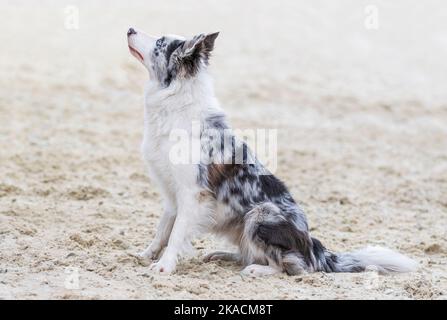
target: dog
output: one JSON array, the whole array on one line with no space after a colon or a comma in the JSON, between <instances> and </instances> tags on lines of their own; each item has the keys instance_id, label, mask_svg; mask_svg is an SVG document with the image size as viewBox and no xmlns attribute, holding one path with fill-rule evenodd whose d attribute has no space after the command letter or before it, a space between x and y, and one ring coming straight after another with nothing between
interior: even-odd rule
<instances>
[{"instance_id":1,"label":"dog","mask_svg":"<svg viewBox=\"0 0 447 320\"><path fill-rule=\"evenodd\" d=\"M242 265L242 274L253 276L270 275L283 272L291 276L307 272L361 272L372 266L381 273L414 271L417 262L401 254L385 248L371 247L348 253L334 253L326 249L318 239L311 237L305 214L293 198L284 183L277 178L264 167L246 144L230 133L228 121L215 96L211 78L207 69L218 33L201 34L188 38L172 35L157 38L130 27L127 33L128 45L131 54L142 63L150 74L145 90L144 133L142 152L151 180L157 184L164 201L164 210L155 237L148 247L139 255L143 258L157 260L149 267L154 271L167 274L174 272L179 259L191 246L191 242L198 233L209 232L225 237L238 247L238 253L217 252L206 255L205 262L216 260L236 261ZM199 146L201 160L196 163L173 163L169 157L175 144L170 137L171 131L180 129L186 132L191 141ZM190 125L194 122L199 123L200 135L194 135Z\"/></svg>"}]
</instances>

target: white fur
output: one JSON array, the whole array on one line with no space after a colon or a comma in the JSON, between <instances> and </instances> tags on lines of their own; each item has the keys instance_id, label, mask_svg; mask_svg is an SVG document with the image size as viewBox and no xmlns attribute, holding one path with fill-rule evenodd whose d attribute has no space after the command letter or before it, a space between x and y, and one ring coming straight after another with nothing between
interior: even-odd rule
<instances>
[{"instance_id":1,"label":"white fur","mask_svg":"<svg viewBox=\"0 0 447 320\"><path fill-rule=\"evenodd\" d=\"M263 265L253 264L244 268L241 272L242 275L255 277L260 276L264 276L273 275L279 273L281 273L282 270L270 265Z\"/></svg>"},{"instance_id":2,"label":"white fur","mask_svg":"<svg viewBox=\"0 0 447 320\"><path fill-rule=\"evenodd\" d=\"M146 250L141 254L143 257L156 258L162 249L167 246L166 250L160 260L152 265L152 269L160 272L169 273L174 271L179 255L188 250L193 236L197 234L203 227L209 225L211 211L205 204L198 201L197 195L200 191L196 183L198 172L197 166L192 164L172 164L169 158L170 150L174 143L168 138L172 129L182 129L189 133L192 140L191 122L199 122L211 112L220 109L214 96L211 81L205 70L201 72L197 77L173 83L169 88L160 89L152 81L146 86L145 103L144 137L142 145L142 153L149 170L150 178L158 185L165 202L165 212L161 219L155 238Z\"/></svg>"},{"instance_id":3,"label":"white fur","mask_svg":"<svg viewBox=\"0 0 447 320\"><path fill-rule=\"evenodd\" d=\"M378 271L382 273L397 272L411 272L417 270L417 262L399 253L387 248L372 246L371 246L346 254L346 257L358 259L363 266L367 267L377 268L377 272ZM342 255L342 261L344 258Z\"/></svg>"},{"instance_id":4,"label":"white fur","mask_svg":"<svg viewBox=\"0 0 447 320\"><path fill-rule=\"evenodd\" d=\"M164 200L164 212L162 216L154 239L151 243L140 255L145 258L157 258L165 247L166 249L158 262L154 263L151 267L155 271L169 273L174 271L179 257L184 252L191 248L192 237L210 224L210 216L213 211L207 203L198 199L198 195L201 191L196 182L198 171L197 165L191 164L174 164L169 160L170 151L175 142L170 140L170 135L173 130L182 130L188 133L190 141L193 141L192 128L192 122L200 122L211 113L220 110L213 88L212 82L205 69L201 70L195 77L176 81L166 88L160 87L159 83L155 80L150 53L154 48L157 38L139 31L129 37L129 46L132 50L132 54L149 70L150 79L145 89L144 136L141 151L148 168L149 176L158 187ZM177 36L171 36L180 39L184 38Z\"/></svg>"}]
</instances>

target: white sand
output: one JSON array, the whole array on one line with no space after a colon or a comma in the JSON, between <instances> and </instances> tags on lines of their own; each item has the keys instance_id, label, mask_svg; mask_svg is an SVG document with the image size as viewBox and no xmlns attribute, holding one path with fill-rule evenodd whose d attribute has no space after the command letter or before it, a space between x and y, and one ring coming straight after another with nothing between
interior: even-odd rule
<instances>
[{"instance_id":1,"label":"white sand","mask_svg":"<svg viewBox=\"0 0 447 320\"><path fill-rule=\"evenodd\" d=\"M255 298L292 299L353 298L380 299L387 298L445 299L447 295L447 50L447 7L443 1L281 1L146 1L0 1L0 294L0 298L88 298ZM152 238L161 209L160 199L153 184L146 178L139 152L142 129L142 89L147 73L128 53L125 32L130 25L158 34L171 33L190 35L201 32L221 30L211 68L216 80L216 91L234 126L246 128L277 128L279 132L279 175L307 212L313 234L332 250L344 251L370 244L383 245L399 250L417 260L422 266L417 273L378 278L374 273L352 274L313 274L291 277L280 275L259 279L242 278L239 274L239 267L230 263L201 263L200 257L216 248L226 248L225 244L208 237L195 242L196 256L180 263L176 275L164 276L151 273L146 265L134 257ZM80 30L64 29L64 7L74 3L80 7ZM364 8L371 2L379 7L379 30L366 30ZM73 290L66 286L72 268L78 268L80 290Z\"/></svg>"}]
</instances>

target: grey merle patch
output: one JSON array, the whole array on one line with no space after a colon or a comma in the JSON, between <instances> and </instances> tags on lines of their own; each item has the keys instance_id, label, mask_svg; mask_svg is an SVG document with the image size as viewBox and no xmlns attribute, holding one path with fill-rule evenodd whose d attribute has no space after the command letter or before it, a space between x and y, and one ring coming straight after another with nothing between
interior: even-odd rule
<instances>
[{"instance_id":1,"label":"grey merle patch","mask_svg":"<svg viewBox=\"0 0 447 320\"><path fill-rule=\"evenodd\" d=\"M164 87L169 87L172 82L179 77L186 78L190 78L195 76L203 65L207 65L212 51L214 47L214 43L219 33L207 34L203 34L196 36L189 40L172 39L168 37L163 37L157 40L156 45L152 54L152 61L154 61L154 70L158 80Z\"/></svg>"}]
</instances>

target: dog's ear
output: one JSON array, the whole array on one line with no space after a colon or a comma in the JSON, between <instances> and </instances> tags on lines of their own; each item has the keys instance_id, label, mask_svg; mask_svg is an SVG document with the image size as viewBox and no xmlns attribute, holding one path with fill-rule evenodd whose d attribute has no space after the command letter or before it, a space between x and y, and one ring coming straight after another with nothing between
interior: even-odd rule
<instances>
[{"instance_id":1,"label":"dog's ear","mask_svg":"<svg viewBox=\"0 0 447 320\"><path fill-rule=\"evenodd\" d=\"M195 58L200 55L204 58L209 58L210 54L214 48L215 41L219 34L219 32L208 34L200 34L195 36L191 39L185 42L183 49L183 57L186 58L190 57L191 58Z\"/></svg>"},{"instance_id":2,"label":"dog's ear","mask_svg":"<svg viewBox=\"0 0 447 320\"><path fill-rule=\"evenodd\" d=\"M207 64L214 46L215 41L219 34L219 32L208 34L201 34L196 36L191 39L186 41L183 45L180 50L179 58L182 65L187 73L193 75L197 71L200 66L201 62Z\"/></svg>"}]
</instances>

